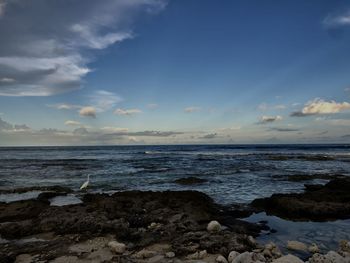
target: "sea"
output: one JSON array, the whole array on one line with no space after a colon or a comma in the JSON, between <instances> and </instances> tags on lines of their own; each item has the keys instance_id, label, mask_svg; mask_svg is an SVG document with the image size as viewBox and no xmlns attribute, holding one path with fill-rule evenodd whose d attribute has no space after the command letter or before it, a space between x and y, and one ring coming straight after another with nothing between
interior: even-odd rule
<instances>
[{"instance_id":1,"label":"sea","mask_svg":"<svg viewBox=\"0 0 350 263\"><path fill-rule=\"evenodd\" d=\"M326 183L331 176L350 176L350 144L334 145L304 145L168 145L146 146L85 146L53 147L0 147L0 191L21 187L58 185L69 187L77 191L90 175L89 191L111 193L118 191L133 190L150 190L155 191L178 190L197 190L207 194L219 203L227 205L237 203L248 203L257 198L270 196L274 193L303 192L305 183ZM268 237L261 235L261 240L273 240L277 242L285 242L286 238L298 239L311 236L314 242L321 242L326 247L333 247L338 239L350 238L350 220L342 220L320 223L305 222L301 223L291 222L261 213L253 215L245 220L252 222L266 220L278 231L274 234L270 233ZM34 191L33 193L17 194L0 194L0 202L7 202L35 197L38 193ZM207 180L203 183L190 185L183 185L176 183L177 178L195 177ZM299 178L305 175L307 180L293 180L293 177ZM286 234L287 229L286 225L290 227L290 233Z\"/></svg>"}]
</instances>

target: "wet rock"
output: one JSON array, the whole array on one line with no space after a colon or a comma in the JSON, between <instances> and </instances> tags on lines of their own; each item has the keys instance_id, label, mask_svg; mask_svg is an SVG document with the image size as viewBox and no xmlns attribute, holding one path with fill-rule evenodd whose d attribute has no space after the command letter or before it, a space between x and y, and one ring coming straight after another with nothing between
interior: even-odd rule
<instances>
[{"instance_id":1,"label":"wet rock","mask_svg":"<svg viewBox=\"0 0 350 263\"><path fill-rule=\"evenodd\" d=\"M17 193L22 193L34 191L52 192L59 193L70 193L74 192L70 188L61 186L57 185L59 186L41 186L25 187L12 189L0 190L0 194Z\"/></svg>"},{"instance_id":2,"label":"wet rock","mask_svg":"<svg viewBox=\"0 0 350 263\"><path fill-rule=\"evenodd\" d=\"M286 219L299 220L304 221L308 220L321 221L350 218L350 178L342 179L335 179L324 185L321 189L298 194L275 194L268 198L257 199L252 202L251 205L259 210L265 211L269 214L273 214Z\"/></svg>"},{"instance_id":3,"label":"wet rock","mask_svg":"<svg viewBox=\"0 0 350 263\"><path fill-rule=\"evenodd\" d=\"M306 244L303 243L298 241L288 241L287 243L287 247L289 250L300 251L305 251L303 252L307 251L307 247Z\"/></svg>"},{"instance_id":4,"label":"wet rock","mask_svg":"<svg viewBox=\"0 0 350 263\"><path fill-rule=\"evenodd\" d=\"M320 249L319 248L316 244L313 244L308 247L308 251L313 254L318 253L319 253Z\"/></svg>"},{"instance_id":5,"label":"wet rock","mask_svg":"<svg viewBox=\"0 0 350 263\"><path fill-rule=\"evenodd\" d=\"M31 219L36 217L45 209L49 207L49 202L47 201L31 200L20 200L22 201L17 201L9 203L0 203L0 222L15 221L26 220Z\"/></svg>"},{"instance_id":6,"label":"wet rock","mask_svg":"<svg viewBox=\"0 0 350 263\"><path fill-rule=\"evenodd\" d=\"M175 257L175 253L171 251L166 253L165 252L165 257L168 258L174 258Z\"/></svg>"},{"instance_id":7,"label":"wet rock","mask_svg":"<svg viewBox=\"0 0 350 263\"><path fill-rule=\"evenodd\" d=\"M112 252L119 254L123 254L126 250L126 245L124 243L120 243L116 241L110 241L108 244L108 246Z\"/></svg>"},{"instance_id":8,"label":"wet rock","mask_svg":"<svg viewBox=\"0 0 350 263\"><path fill-rule=\"evenodd\" d=\"M129 251L140 251L135 254L143 258L147 252L138 253L145 248L152 252L148 257L153 257L171 251L180 257L199 251L205 250L209 253L227 255L232 250L243 252L252 248L247 238L249 236L256 236L260 230L260 226L235 219L224 207L214 203L212 199L203 193L192 191L174 191L156 192L126 191L110 195L104 194L85 194L82 198L83 203L64 206L50 206L49 202L45 200L30 200L7 203L0 203L0 234L2 238L11 239L18 239L28 236L38 236L43 233L52 233L50 239L26 244L17 244L13 242L9 244L0 244L0 257L7 260L3 262L14 262L17 256L21 254L38 254L41 260L64 260L60 256L66 256L70 253L79 256L96 252L91 257L102 258L102 251L111 251L107 244L115 238L111 234L117 234L118 241L128 246ZM210 232L206 230L208 223L215 219L227 226L218 232ZM153 244L168 244L169 247L160 251L149 247ZM110 257L115 252L105 254ZM131 257L125 254L119 257Z\"/></svg>"},{"instance_id":9,"label":"wet rock","mask_svg":"<svg viewBox=\"0 0 350 263\"><path fill-rule=\"evenodd\" d=\"M225 257L224 257L221 255L219 255L215 260L215 262L220 263L228 263L228 262Z\"/></svg>"},{"instance_id":10,"label":"wet rock","mask_svg":"<svg viewBox=\"0 0 350 263\"><path fill-rule=\"evenodd\" d=\"M188 177L184 178L181 178L174 181L175 183L183 185L187 185L198 184L203 183L208 181L206 180L201 178L195 177Z\"/></svg>"},{"instance_id":11,"label":"wet rock","mask_svg":"<svg viewBox=\"0 0 350 263\"><path fill-rule=\"evenodd\" d=\"M281 258L276 259L273 261L271 262L274 263L304 263L304 261L303 261L297 257L289 254L288 255L280 257Z\"/></svg>"},{"instance_id":12,"label":"wet rock","mask_svg":"<svg viewBox=\"0 0 350 263\"><path fill-rule=\"evenodd\" d=\"M219 222L217 221L213 221L209 222L209 223L207 227L207 230L210 232L219 232L221 230L221 226Z\"/></svg>"},{"instance_id":13,"label":"wet rock","mask_svg":"<svg viewBox=\"0 0 350 263\"><path fill-rule=\"evenodd\" d=\"M339 243L339 247L341 251L345 252L349 252L350 254L350 241L346 240L341 240Z\"/></svg>"}]
</instances>

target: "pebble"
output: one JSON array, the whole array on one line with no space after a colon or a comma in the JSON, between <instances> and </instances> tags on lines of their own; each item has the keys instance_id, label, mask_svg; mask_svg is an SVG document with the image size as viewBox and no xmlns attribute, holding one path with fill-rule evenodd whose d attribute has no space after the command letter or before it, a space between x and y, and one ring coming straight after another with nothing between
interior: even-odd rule
<instances>
[{"instance_id":1,"label":"pebble","mask_svg":"<svg viewBox=\"0 0 350 263\"><path fill-rule=\"evenodd\" d=\"M207 229L210 232L219 232L221 230L221 226L219 222L217 221L212 221L208 224Z\"/></svg>"},{"instance_id":2,"label":"pebble","mask_svg":"<svg viewBox=\"0 0 350 263\"><path fill-rule=\"evenodd\" d=\"M126 245L124 243L120 243L116 241L110 241L108 244L108 246L112 252L114 252L118 254L120 254L124 253L126 249Z\"/></svg>"},{"instance_id":3,"label":"pebble","mask_svg":"<svg viewBox=\"0 0 350 263\"><path fill-rule=\"evenodd\" d=\"M167 252L166 254L165 252L165 257L168 258L174 258L175 257L175 253L173 252Z\"/></svg>"}]
</instances>

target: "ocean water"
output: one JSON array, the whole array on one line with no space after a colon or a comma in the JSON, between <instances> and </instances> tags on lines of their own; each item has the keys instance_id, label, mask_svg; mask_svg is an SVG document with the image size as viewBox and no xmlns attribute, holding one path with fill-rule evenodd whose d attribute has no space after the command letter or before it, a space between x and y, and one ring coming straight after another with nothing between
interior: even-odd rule
<instances>
[{"instance_id":1,"label":"ocean water","mask_svg":"<svg viewBox=\"0 0 350 263\"><path fill-rule=\"evenodd\" d=\"M240 203L248 203L256 198L269 196L274 193L302 192L306 183L324 183L328 181L316 178L323 175L334 176L339 175L350 176L350 145L188 145L184 146L115 146L93 147L32 147L0 148L0 190L20 187L57 185L66 186L76 190L85 182L88 174L90 175L90 192L111 192L127 190L152 190L156 191L173 190L198 190L210 195L215 201L223 204ZM276 233L262 233L257 241L264 243L274 241L285 251L287 240L298 240L308 244L317 243L323 251L336 248L340 239L350 239L350 220L339 220L332 222L292 222L262 213L252 215L245 220L252 222L268 221L268 225L276 230ZM32 191L19 194L0 194L0 202L8 202L23 199L36 198L40 192ZM78 195L59 196L51 200L51 205L63 205L81 202ZM192 176L208 180L204 183L184 186L173 182L177 179ZM311 176L309 181L289 181L288 177L307 175Z\"/></svg>"},{"instance_id":2,"label":"ocean water","mask_svg":"<svg viewBox=\"0 0 350 263\"><path fill-rule=\"evenodd\" d=\"M124 190L197 190L208 194L218 202L225 204L250 202L256 198L269 196L274 193L298 192L303 191L304 183L321 183L326 181L317 178L309 181L294 182L286 179L290 176L301 175L311 175L316 177L320 175L340 175L350 176L350 145L200 145L187 145L183 146L112 146L90 147L6 147L0 148L0 190L20 187L56 185L68 186L77 191L90 173L90 192L110 192ZM177 179L192 176L207 180L207 182L195 185L184 186L173 182Z\"/></svg>"}]
</instances>

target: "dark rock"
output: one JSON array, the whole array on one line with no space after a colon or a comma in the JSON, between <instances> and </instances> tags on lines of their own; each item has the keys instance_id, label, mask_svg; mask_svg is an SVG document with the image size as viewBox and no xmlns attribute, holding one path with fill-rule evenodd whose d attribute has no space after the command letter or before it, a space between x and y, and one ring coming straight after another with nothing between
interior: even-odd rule
<instances>
[{"instance_id":1,"label":"dark rock","mask_svg":"<svg viewBox=\"0 0 350 263\"><path fill-rule=\"evenodd\" d=\"M175 191L155 192L127 191L125 192L118 192L112 195L102 194L87 194L82 197L83 203L64 206L50 206L47 198L55 194L47 193L38 200L29 200L0 204L0 235L4 238L12 240L43 233L52 233L55 238L50 241L40 243L36 248L32 245L15 245L16 242L12 242L8 245L0 243L0 255L10 255L10 260L20 253L40 254L42 258L46 260L52 256L63 255L67 254L66 247L68 243L64 237L71 236L78 236L80 240L85 240L93 237L114 234L118 236L118 241L128 244L129 248L135 250L160 242L171 243L173 251L185 254L191 250L186 246L201 248L218 253L228 253L230 249L241 251L252 248L245 240L247 235L255 236L260 232L261 226L237 220L231 211L215 203L211 198L204 194L196 191ZM211 234L206 231L207 224L212 220L216 220L228 228L219 233ZM62 247L57 246L62 242ZM226 250L222 251L223 246Z\"/></svg>"},{"instance_id":2,"label":"dark rock","mask_svg":"<svg viewBox=\"0 0 350 263\"><path fill-rule=\"evenodd\" d=\"M345 178L343 179L334 179L322 187L313 187L313 189L304 193L296 194L275 194L268 198L257 199L252 202L251 205L256 208L265 211L269 214L276 215L283 218L302 221L306 220L323 221L350 218L350 178Z\"/></svg>"},{"instance_id":3,"label":"dark rock","mask_svg":"<svg viewBox=\"0 0 350 263\"><path fill-rule=\"evenodd\" d=\"M49 202L47 201L35 200L24 200L20 201L17 201L9 203L0 203L0 223L10 221L17 221L31 219L36 217L45 209L49 207Z\"/></svg>"},{"instance_id":4,"label":"dark rock","mask_svg":"<svg viewBox=\"0 0 350 263\"><path fill-rule=\"evenodd\" d=\"M199 184L202 183L207 182L207 180L200 178L194 177L190 176L192 177L181 178L174 181L175 183L183 185Z\"/></svg>"},{"instance_id":5,"label":"dark rock","mask_svg":"<svg viewBox=\"0 0 350 263\"><path fill-rule=\"evenodd\" d=\"M60 193L70 193L74 192L70 188L61 186L34 186L32 187L27 187L11 189L4 190L0 190L0 194L15 193L23 193L33 191L53 192Z\"/></svg>"}]
</instances>

